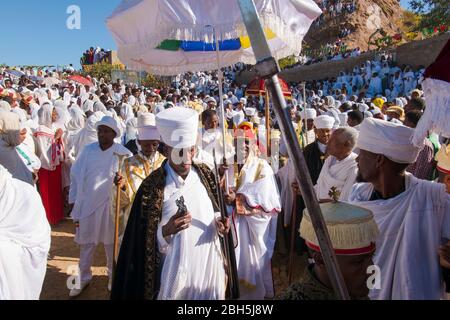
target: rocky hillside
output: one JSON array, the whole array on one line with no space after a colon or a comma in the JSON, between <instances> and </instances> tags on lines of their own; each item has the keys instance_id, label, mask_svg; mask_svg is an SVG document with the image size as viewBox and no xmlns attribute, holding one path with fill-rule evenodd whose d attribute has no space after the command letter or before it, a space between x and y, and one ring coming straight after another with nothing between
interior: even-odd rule
<instances>
[{"instance_id":1,"label":"rocky hillside","mask_svg":"<svg viewBox=\"0 0 450 320\"><path fill-rule=\"evenodd\" d=\"M350 30L350 34L341 39L350 48L358 47L362 50L367 50L369 38L379 27L385 30L389 35L393 35L399 32L402 24L403 9L401 8L398 0L356 0L356 10L352 13L345 13L335 16L325 13L324 20L318 27L314 22L311 28L305 39L307 46L313 49L317 49L328 43L334 43L340 37L342 30L346 29ZM346 4L349 0L339 0Z\"/></svg>"}]
</instances>

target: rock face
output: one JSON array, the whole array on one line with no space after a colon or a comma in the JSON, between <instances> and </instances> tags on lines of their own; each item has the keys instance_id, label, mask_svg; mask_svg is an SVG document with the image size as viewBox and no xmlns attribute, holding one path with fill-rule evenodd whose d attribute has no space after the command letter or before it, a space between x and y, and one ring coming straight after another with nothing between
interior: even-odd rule
<instances>
[{"instance_id":1,"label":"rock face","mask_svg":"<svg viewBox=\"0 0 450 320\"><path fill-rule=\"evenodd\" d=\"M338 39L341 32L344 28L350 29L351 33L342 39L350 49L358 47L362 50L367 50L369 38L379 27L388 33L386 34L393 35L400 32L401 20L403 13L403 9L401 8L398 0L356 0L357 10L350 14L346 13L333 18L329 17L326 21L321 23L317 28L314 22L305 39L306 44L312 49L316 49L328 43L334 43ZM349 0L341 0L345 3Z\"/></svg>"}]
</instances>

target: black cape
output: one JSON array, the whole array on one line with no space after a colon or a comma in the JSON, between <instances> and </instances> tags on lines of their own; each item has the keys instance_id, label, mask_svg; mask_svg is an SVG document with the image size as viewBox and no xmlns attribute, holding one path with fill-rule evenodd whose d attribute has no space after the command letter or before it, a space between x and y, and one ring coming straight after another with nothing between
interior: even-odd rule
<instances>
[{"instance_id":1,"label":"black cape","mask_svg":"<svg viewBox=\"0 0 450 320\"><path fill-rule=\"evenodd\" d=\"M308 169L309 173L310 173L313 185L316 185L325 160L325 154L320 151L317 141L316 141L305 147L304 151L304 155ZM297 196L295 201L297 208L295 230L299 230L300 224L302 220L303 216L303 212L306 206L301 196ZM304 241L297 232L295 243L295 251L301 255L308 250L307 249Z\"/></svg>"},{"instance_id":2,"label":"black cape","mask_svg":"<svg viewBox=\"0 0 450 320\"><path fill-rule=\"evenodd\" d=\"M161 269L159 252L157 244L157 228L161 218L165 184L167 174L165 168L166 160L159 169L155 170L142 184L137 193L132 208L122 242L120 252L114 274L111 296L111 300L153 300L157 298L160 286L160 273ZM217 192L214 175L211 170L204 165L193 165L206 189L211 200L215 211L219 211Z\"/></svg>"}]
</instances>

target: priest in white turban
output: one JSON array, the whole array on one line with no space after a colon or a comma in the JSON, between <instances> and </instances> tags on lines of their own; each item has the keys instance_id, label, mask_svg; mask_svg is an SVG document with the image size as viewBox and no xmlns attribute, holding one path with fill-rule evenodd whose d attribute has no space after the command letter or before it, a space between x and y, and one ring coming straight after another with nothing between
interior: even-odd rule
<instances>
[{"instance_id":1,"label":"priest in white turban","mask_svg":"<svg viewBox=\"0 0 450 320\"><path fill-rule=\"evenodd\" d=\"M151 113L146 113L139 116L137 120L137 141L138 153L132 157L125 159L122 166L121 171L116 178L116 184L121 188L121 217L123 218L121 222L120 234L123 234L136 194L142 183L151 173L159 168L166 158L157 151L160 143L160 135L156 127L155 115ZM112 199L116 199L116 192L117 188L116 185L113 189ZM115 203L113 203L113 208L112 212L115 212Z\"/></svg>"},{"instance_id":2,"label":"priest in white turban","mask_svg":"<svg viewBox=\"0 0 450 320\"><path fill-rule=\"evenodd\" d=\"M195 153L199 121L197 111L188 108L175 107L159 112L156 117L156 126L160 135L168 150L168 159L143 182L136 195L122 243L113 285L112 300L144 299L153 300L225 300L227 280L220 238L220 234L229 229L227 221L220 219L214 174L204 165L198 165L192 161Z\"/></svg>"},{"instance_id":3,"label":"priest in white turban","mask_svg":"<svg viewBox=\"0 0 450 320\"><path fill-rule=\"evenodd\" d=\"M349 201L356 205L371 210L380 230L376 243L377 250L373 261L381 270L381 284L371 290L370 297L374 299L439 299L443 297L443 286L438 253L439 247L450 239L450 195L446 193L445 185L418 179L404 170L415 161L420 150L411 143L414 130L405 126L369 117L361 125L357 148L361 149L357 159L359 172L358 179L361 183L354 186Z\"/></svg>"}]
</instances>

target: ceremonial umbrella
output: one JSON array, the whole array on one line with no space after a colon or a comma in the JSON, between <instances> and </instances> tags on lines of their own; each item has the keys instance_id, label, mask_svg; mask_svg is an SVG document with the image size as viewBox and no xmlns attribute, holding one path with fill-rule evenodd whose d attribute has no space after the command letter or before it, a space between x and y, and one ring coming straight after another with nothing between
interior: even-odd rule
<instances>
[{"instance_id":1,"label":"ceremonial umbrella","mask_svg":"<svg viewBox=\"0 0 450 320\"><path fill-rule=\"evenodd\" d=\"M39 76L30 76L29 79L35 82L39 82L44 80L44 78Z\"/></svg>"},{"instance_id":2,"label":"ceremonial umbrella","mask_svg":"<svg viewBox=\"0 0 450 320\"><path fill-rule=\"evenodd\" d=\"M82 76L78 75L72 75L74 76L69 76L67 79L71 81L73 81L83 85L87 85L91 87L93 86L93 83L88 79Z\"/></svg>"},{"instance_id":3,"label":"ceremonial umbrella","mask_svg":"<svg viewBox=\"0 0 450 320\"><path fill-rule=\"evenodd\" d=\"M58 79L54 77L47 77L45 78L44 78L42 83L47 87L52 87L50 86L56 85L61 83L61 80Z\"/></svg>"},{"instance_id":4,"label":"ceremonial umbrella","mask_svg":"<svg viewBox=\"0 0 450 320\"><path fill-rule=\"evenodd\" d=\"M247 87L245 93L246 96L266 96L267 91L266 90L265 80L261 78L254 78ZM279 78L280 84L282 89L283 95L286 99L292 99L292 93L288 85L285 80Z\"/></svg>"},{"instance_id":5,"label":"ceremonial umbrella","mask_svg":"<svg viewBox=\"0 0 450 320\"><path fill-rule=\"evenodd\" d=\"M237 0L138 0L128 1L124 0L107 20L107 24L117 44L119 58L127 67L162 75L173 75L190 71L203 71L216 70L220 60L220 67L230 66L240 62L253 65L256 61L242 18ZM311 24L321 13L320 8L311 0L254 0L263 24L265 33L271 50L276 59L299 53L302 47L302 41ZM219 50L217 55L217 41Z\"/></svg>"},{"instance_id":6,"label":"ceremonial umbrella","mask_svg":"<svg viewBox=\"0 0 450 320\"><path fill-rule=\"evenodd\" d=\"M6 70L5 72L10 75L16 77L20 78L21 77L25 75L26 74L18 70Z\"/></svg>"}]
</instances>

